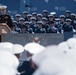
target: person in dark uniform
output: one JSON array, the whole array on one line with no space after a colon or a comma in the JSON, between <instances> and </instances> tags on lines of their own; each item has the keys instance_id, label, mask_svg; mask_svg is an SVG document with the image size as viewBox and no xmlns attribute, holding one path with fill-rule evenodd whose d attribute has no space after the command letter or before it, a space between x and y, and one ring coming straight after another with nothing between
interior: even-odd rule
<instances>
[{"instance_id":1,"label":"person in dark uniform","mask_svg":"<svg viewBox=\"0 0 76 75\"><path fill-rule=\"evenodd\" d=\"M62 24L60 24L60 18L55 18L55 27L58 29L59 33L62 33Z\"/></svg>"},{"instance_id":2,"label":"person in dark uniform","mask_svg":"<svg viewBox=\"0 0 76 75\"><path fill-rule=\"evenodd\" d=\"M60 20L60 24L63 25L65 24L65 16L63 15L61 15L59 16Z\"/></svg>"},{"instance_id":3,"label":"person in dark uniform","mask_svg":"<svg viewBox=\"0 0 76 75\"><path fill-rule=\"evenodd\" d=\"M76 26L76 14L72 13L71 14L71 21L72 19L71 25L73 25L74 30Z\"/></svg>"},{"instance_id":4,"label":"person in dark uniform","mask_svg":"<svg viewBox=\"0 0 76 75\"><path fill-rule=\"evenodd\" d=\"M64 32L73 32L73 26L71 24L71 19L66 19L66 23L63 27Z\"/></svg>"},{"instance_id":5,"label":"person in dark uniform","mask_svg":"<svg viewBox=\"0 0 76 75\"><path fill-rule=\"evenodd\" d=\"M24 11L23 14L25 21L28 21L27 17L28 13L27 11Z\"/></svg>"},{"instance_id":6,"label":"person in dark uniform","mask_svg":"<svg viewBox=\"0 0 76 75\"><path fill-rule=\"evenodd\" d=\"M24 23L27 28L27 30L29 33L33 33L33 29L31 28L30 27L30 22L29 21L25 21Z\"/></svg>"},{"instance_id":7,"label":"person in dark uniform","mask_svg":"<svg viewBox=\"0 0 76 75\"><path fill-rule=\"evenodd\" d=\"M36 28L37 28L36 19L35 17L31 17L30 26L31 29L32 27L33 31L34 33Z\"/></svg>"},{"instance_id":8,"label":"person in dark uniform","mask_svg":"<svg viewBox=\"0 0 76 75\"><path fill-rule=\"evenodd\" d=\"M59 30L55 27L54 22L53 20L52 23L51 21L49 26L50 26L48 29L48 33L57 33L58 31Z\"/></svg>"},{"instance_id":9,"label":"person in dark uniform","mask_svg":"<svg viewBox=\"0 0 76 75\"><path fill-rule=\"evenodd\" d=\"M49 25L47 23L47 18L43 17L42 20L42 28L45 28L46 30L47 33L47 29L49 28Z\"/></svg>"},{"instance_id":10,"label":"person in dark uniform","mask_svg":"<svg viewBox=\"0 0 76 75\"><path fill-rule=\"evenodd\" d=\"M36 44L36 43L29 43L24 46L24 48L26 52L27 60L26 61L24 61L22 65L18 67L18 70L21 73L21 75L32 75L35 72L35 68L31 58L33 54L34 50L37 50L37 48L36 48L38 46L38 49L40 47L39 44ZM31 51L31 50L33 50ZM33 51L33 52L32 51ZM31 53L32 52L32 53Z\"/></svg>"},{"instance_id":11,"label":"person in dark uniform","mask_svg":"<svg viewBox=\"0 0 76 75\"><path fill-rule=\"evenodd\" d=\"M32 16L33 15L29 14L27 16L27 21L31 22L30 21Z\"/></svg>"},{"instance_id":12,"label":"person in dark uniform","mask_svg":"<svg viewBox=\"0 0 76 75\"><path fill-rule=\"evenodd\" d=\"M37 13L37 21L41 21L43 16L43 15L39 13L38 15Z\"/></svg>"},{"instance_id":13,"label":"person in dark uniform","mask_svg":"<svg viewBox=\"0 0 76 75\"><path fill-rule=\"evenodd\" d=\"M21 33L29 33L27 30L27 26L23 25L21 29Z\"/></svg>"},{"instance_id":14,"label":"person in dark uniform","mask_svg":"<svg viewBox=\"0 0 76 75\"><path fill-rule=\"evenodd\" d=\"M67 10L65 11L66 15L65 13L66 16L65 19L71 19L71 11Z\"/></svg>"},{"instance_id":15,"label":"person in dark uniform","mask_svg":"<svg viewBox=\"0 0 76 75\"><path fill-rule=\"evenodd\" d=\"M54 21L54 19L53 15L48 15L48 24L50 24L50 22Z\"/></svg>"},{"instance_id":16,"label":"person in dark uniform","mask_svg":"<svg viewBox=\"0 0 76 75\"><path fill-rule=\"evenodd\" d=\"M19 21L18 28L22 28L23 24L24 26L25 19L24 18L20 18Z\"/></svg>"},{"instance_id":17,"label":"person in dark uniform","mask_svg":"<svg viewBox=\"0 0 76 75\"><path fill-rule=\"evenodd\" d=\"M19 20L21 17L21 15L20 14L16 14L15 17L15 19L18 23L19 25Z\"/></svg>"},{"instance_id":18,"label":"person in dark uniform","mask_svg":"<svg viewBox=\"0 0 76 75\"><path fill-rule=\"evenodd\" d=\"M38 21L37 24L38 28L35 29L35 33L46 33L46 29L44 28L42 28L42 21Z\"/></svg>"},{"instance_id":19,"label":"person in dark uniform","mask_svg":"<svg viewBox=\"0 0 76 75\"><path fill-rule=\"evenodd\" d=\"M2 6L4 5L0 6L1 15L0 16L0 23L6 23L11 29L13 27L13 23L11 18L10 15L6 14L6 10L7 6Z\"/></svg>"},{"instance_id":20,"label":"person in dark uniform","mask_svg":"<svg viewBox=\"0 0 76 75\"><path fill-rule=\"evenodd\" d=\"M47 10L43 10L43 17L47 18L48 21L48 11Z\"/></svg>"},{"instance_id":21,"label":"person in dark uniform","mask_svg":"<svg viewBox=\"0 0 76 75\"><path fill-rule=\"evenodd\" d=\"M51 15L53 15L54 21L56 17L57 19L56 12L50 12Z\"/></svg>"},{"instance_id":22,"label":"person in dark uniform","mask_svg":"<svg viewBox=\"0 0 76 75\"><path fill-rule=\"evenodd\" d=\"M40 52L45 49L45 47L37 43L32 42L27 44L24 46L24 48L26 52L27 60L23 62L23 63L18 69L18 70L21 74L22 75L32 75L35 71L37 68L37 67L33 61L32 60L32 56Z\"/></svg>"},{"instance_id":23,"label":"person in dark uniform","mask_svg":"<svg viewBox=\"0 0 76 75\"><path fill-rule=\"evenodd\" d=\"M37 14L38 13L34 12L32 13L32 17L35 17L37 20Z\"/></svg>"}]
</instances>

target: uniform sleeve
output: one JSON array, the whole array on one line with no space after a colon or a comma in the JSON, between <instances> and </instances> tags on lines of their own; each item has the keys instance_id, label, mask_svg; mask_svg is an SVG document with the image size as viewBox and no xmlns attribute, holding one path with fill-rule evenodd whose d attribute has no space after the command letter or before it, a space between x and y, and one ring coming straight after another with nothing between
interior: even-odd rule
<instances>
[{"instance_id":1,"label":"uniform sleeve","mask_svg":"<svg viewBox=\"0 0 76 75\"><path fill-rule=\"evenodd\" d=\"M29 62L28 61L24 61L22 65L18 67L18 71L20 72L27 71L29 67Z\"/></svg>"},{"instance_id":2,"label":"uniform sleeve","mask_svg":"<svg viewBox=\"0 0 76 75\"><path fill-rule=\"evenodd\" d=\"M8 14L8 20L7 24L11 29L13 27L13 23L11 18Z\"/></svg>"},{"instance_id":3,"label":"uniform sleeve","mask_svg":"<svg viewBox=\"0 0 76 75\"><path fill-rule=\"evenodd\" d=\"M0 16L0 23L2 23L1 14Z\"/></svg>"}]
</instances>

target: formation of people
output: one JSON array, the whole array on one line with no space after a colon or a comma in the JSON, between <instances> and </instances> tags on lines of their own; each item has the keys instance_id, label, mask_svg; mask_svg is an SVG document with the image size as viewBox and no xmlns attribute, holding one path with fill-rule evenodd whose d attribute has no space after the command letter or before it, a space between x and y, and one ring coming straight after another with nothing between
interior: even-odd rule
<instances>
[{"instance_id":1,"label":"formation of people","mask_svg":"<svg viewBox=\"0 0 76 75\"><path fill-rule=\"evenodd\" d=\"M6 10L7 6L3 6L1 7L0 5L0 9L2 14L0 16L1 20L0 18L0 23L7 23L7 24L11 29L11 33L57 33L72 32L76 32L76 14L68 10L67 9L64 13L66 14L64 16L63 14L58 17L57 15L56 17L56 12L50 12L50 15L48 10L43 10L43 15L40 13L33 12L32 14L31 14L26 11L24 11L22 15L18 14L15 15L15 18L14 18L10 15L12 17L8 17L10 16L6 14Z\"/></svg>"},{"instance_id":2,"label":"formation of people","mask_svg":"<svg viewBox=\"0 0 76 75\"><path fill-rule=\"evenodd\" d=\"M3 75L76 75L76 38L71 38L67 40L67 41L59 43L58 45L52 45L45 47L39 44L34 42L30 42L26 44L23 46L20 44L14 44L10 42L1 42L0 45L0 74ZM24 62L20 64L19 58L20 59L22 55L22 54L25 50L26 52L25 56L27 56L26 60L24 61L22 61Z\"/></svg>"},{"instance_id":3,"label":"formation of people","mask_svg":"<svg viewBox=\"0 0 76 75\"><path fill-rule=\"evenodd\" d=\"M47 10L43 10L43 15L40 13L36 14L38 13L34 13L30 14L26 11L23 12L23 16L24 14L23 18L20 14L16 14L15 16L16 18L14 22L13 20L14 24L14 29L13 30L17 31L19 33L58 33L71 32L75 32L76 30L76 16L73 12L72 14L69 10L66 10L65 14L67 15L61 15L58 17L56 17L56 12L51 12L49 15Z\"/></svg>"}]
</instances>

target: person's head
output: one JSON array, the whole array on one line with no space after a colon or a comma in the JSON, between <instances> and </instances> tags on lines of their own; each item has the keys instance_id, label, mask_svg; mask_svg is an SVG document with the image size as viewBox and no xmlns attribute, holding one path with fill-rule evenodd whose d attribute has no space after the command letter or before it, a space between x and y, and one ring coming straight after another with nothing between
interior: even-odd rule
<instances>
[{"instance_id":1,"label":"person's head","mask_svg":"<svg viewBox=\"0 0 76 75\"><path fill-rule=\"evenodd\" d=\"M21 55L24 50L24 47L20 44L14 44L12 47L12 52L19 60L21 56Z\"/></svg>"},{"instance_id":2,"label":"person's head","mask_svg":"<svg viewBox=\"0 0 76 75\"><path fill-rule=\"evenodd\" d=\"M51 16L52 14L54 19L56 16L56 12L50 12Z\"/></svg>"},{"instance_id":3,"label":"person's head","mask_svg":"<svg viewBox=\"0 0 76 75\"><path fill-rule=\"evenodd\" d=\"M2 15L6 14L6 10L7 6L2 6L4 5L0 6L0 10Z\"/></svg>"},{"instance_id":4,"label":"person's head","mask_svg":"<svg viewBox=\"0 0 76 75\"><path fill-rule=\"evenodd\" d=\"M23 33L25 33L27 29L27 26L23 25L21 30L22 30Z\"/></svg>"},{"instance_id":5,"label":"person's head","mask_svg":"<svg viewBox=\"0 0 76 75\"><path fill-rule=\"evenodd\" d=\"M66 19L66 25L70 25L71 23L71 19Z\"/></svg>"},{"instance_id":6,"label":"person's head","mask_svg":"<svg viewBox=\"0 0 76 75\"><path fill-rule=\"evenodd\" d=\"M42 21L38 21L37 24L38 28L42 28Z\"/></svg>"},{"instance_id":7,"label":"person's head","mask_svg":"<svg viewBox=\"0 0 76 75\"><path fill-rule=\"evenodd\" d=\"M65 21L65 16L64 15L60 15L60 21L63 22Z\"/></svg>"},{"instance_id":8,"label":"person's head","mask_svg":"<svg viewBox=\"0 0 76 75\"><path fill-rule=\"evenodd\" d=\"M37 18L37 14L38 13L34 12L32 14L33 17Z\"/></svg>"},{"instance_id":9,"label":"person's head","mask_svg":"<svg viewBox=\"0 0 76 75\"><path fill-rule=\"evenodd\" d=\"M70 17L71 11L68 10L64 11L66 12L66 17Z\"/></svg>"},{"instance_id":10,"label":"person's head","mask_svg":"<svg viewBox=\"0 0 76 75\"><path fill-rule=\"evenodd\" d=\"M58 25L60 24L60 19L59 18L55 18L55 24Z\"/></svg>"},{"instance_id":11,"label":"person's head","mask_svg":"<svg viewBox=\"0 0 76 75\"><path fill-rule=\"evenodd\" d=\"M30 27L30 22L29 21L25 21L24 23L26 27L27 25L27 28Z\"/></svg>"},{"instance_id":12,"label":"person's head","mask_svg":"<svg viewBox=\"0 0 76 75\"><path fill-rule=\"evenodd\" d=\"M19 20L21 16L20 14L17 14L15 15L16 21L20 21Z\"/></svg>"},{"instance_id":13,"label":"person's head","mask_svg":"<svg viewBox=\"0 0 76 75\"><path fill-rule=\"evenodd\" d=\"M54 19L53 15L48 15L49 19L49 21L53 21Z\"/></svg>"},{"instance_id":14,"label":"person's head","mask_svg":"<svg viewBox=\"0 0 76 75\"><path fill-rule=\"evenodd\" d=\"M24 24L25 19L24 18L20 18L19 20L20 24Z\"/></svg>"},{"instance_id":15,"label":"person's head","mask_svg":"<svg viewBox=\"0 0 76 75\"><path fill-rule=\"evenodd\" d=\"M47 22L47 18L43 17L42 20L43 24L46 24Z\"/></svg>"},{"instance_id":16,"label":"person's head","mask_svg":"<svg viewBox=\"0 0 76 75\"><path fill-rule=\"evenodd\" d=\"M42 20L42 14L37 14L37 18L39 21Z\"/></svg>"},{"instance_id":17,"label":"person's head","mask_svg":"<svg viewBox=\"0 0 76 75\"><path fill-rule=\"evenodd\" d=\"M30 21L30 20L32 16L33 15L29 14L27 16L28 21Z\"/></svg>"},{"instance_id":18,"label":"person's head","mask_svg":"<svg viewBox=\"0 0 76 75\"><path fill-rule=\"evenodd\" d=\"M29 43L28 43L24 46L24 50L27 52L27 57L30 57L40 52L45 49L45 47L37 43L31 42Z\"/></svg>"},{"instance_id":19,"label":"person's head","mask_svg":"<svg viewBox=\"0 0 76 75\"><path fill-rule=\"evenodd\" d=\"M54 21L51 21L50 23L50 27L54 27Z\"/></svg>"},{"instance_id":20,"label":"person's head","mask_svg":"<svg viewBox=\"0 0 76 75\"><path fill-rule=\"evenodd\" d=\"M75 20L76 16L76 14L72 13L71 14L71 19L74 20Z\"/></svg>"},{"instance_id":21,"label":"person's head","mask_svg":"<svg viewBox=\"0 0 76 75\"><path fill-rule=\"evenodd\" d=\"M48 16L48 11L47 10L43 10L43 16L46 16L44 17Z\"/></svg>"},{"instance_id":22,"label":"person's head","mask_svg":"<svg viewBox=\"0 0 76 75\"><path fill-rule=\"evenodd\" d=\"M35 17L31 17L31 21L33 25L34 24L36 23L36 18Z\"/></svg>"},{"instance_id":23,"label":"person's head","mask_svg":"<svg viewBox=\"0 0 76 75\"><path fill-rule=\"evenodd\" d=\"M14 24L16 28L18 24L18 22L17 21L13 21L13 26Z\"/></svg>"},{"instance_id":24,"label":"person's head","mask_svg":"<svg viewBox=\"0 0 76 75\"><path fill-rule=\"evenodd\" d=\"M23 13L24 18L26 18L28 14L27 10L26 12L25 10Z\"/></svg>"}]
</instances>

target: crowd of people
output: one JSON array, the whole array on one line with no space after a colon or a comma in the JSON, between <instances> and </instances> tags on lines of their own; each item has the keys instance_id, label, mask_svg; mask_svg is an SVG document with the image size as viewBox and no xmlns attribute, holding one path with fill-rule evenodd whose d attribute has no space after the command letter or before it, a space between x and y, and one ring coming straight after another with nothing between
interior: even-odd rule
<instances>
[{"instance_id":1,"label":"crowd of people","mask_svg":"<svg viewBox=\"0 0 76 75\"><path fill-rule=\"evenodd\" d=\"M76 75L76 38L71 38L66 41L62 42L57 45L53 45L45 47L37 43L33 42L28 43L23 46L20 44L14 44L10 42L0 42L0 75ZM23 18L20 14L16 14L14 18L9 15L6 14L6 6L0 6L0 9L2 14L0 16L0 23L6 23L11 29L11 33L33 33L31 34L38 33L58 33L71 32L75 32L76 30L76 15L68 10L65 11L66 15L61 15L58 17L56 17L56 12L51 12L48 16L48 11L46 10L43 11L43 15L39 13L40 14L34 13L30 14L26 11L23 12ZM26 53L25 56L27 57L26 60L21 63L19 61L25 49Z\"/></svg>"},{"instance_id":2,"label":"crowd of people","mask_svg":"<svg viewBox=\"0 0 76 75\"><path fill-rule=\"evenodd\" d=\"M0 16L0 23L7 23L7 24L11 29L11 33L34 33L32 34L37 33L57 33L72 32L76 32L76 14L68 10L67 9L64 13L66 14L64 16L63 14L58 17L57 15L56 17L56 12L50 12L50 13L49 15L48 10L43 10L43 14L34 12L31 14L26 11L23 12L23 15L17 14L16 14L14 19L10 14L10 16L6 14L6 10L7 6L0 6L0 9L2 14Z\"/></svg>"},{"instance_id":3,"label":"crowd of people","mask_svg":"<svg viewBox=\"0 0 76 75\"><path fill-rule=\"evenodd\" d=\"M15 19L11 18L13 19L13 25L14 23L13 27L12 32L16 31L18 33L58 33L71 32L75 32L76 30L76 14L72 13L70 12L72 11L66 10L64 13L67 15L61 15L58 17L56 16L56 12L52 12L49 14L48 15L48 10L43 10L43 15L40 13L36 14L38 13L34 12L31 14L30 14L26 11L23 12L23 18L20 14L16 14L15 17Z\"/></svg>"}]
</instances>

